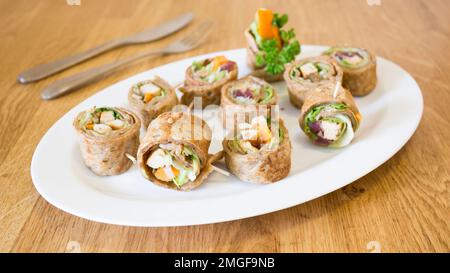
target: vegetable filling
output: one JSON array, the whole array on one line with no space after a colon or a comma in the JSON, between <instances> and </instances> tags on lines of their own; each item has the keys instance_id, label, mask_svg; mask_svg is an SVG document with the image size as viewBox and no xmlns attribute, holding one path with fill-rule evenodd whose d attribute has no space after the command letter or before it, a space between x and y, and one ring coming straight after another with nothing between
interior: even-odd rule
<instances>
[{"instance_id":1,"label":"vegetable filling","mask_svg":"<svg viewBox=\"0 0 450 273\"><path fill-rule=\"evenodd\" d=\"M195 181L195 180L200 172L200 159L194 152L192 149L182 144L167 143L165 144L160 144L159 147L150 154L146 162L147 166L150 167L153 174L157 179L166 182L173 182L177 187L181 187L187 183Z\"/></svg>"},{"instance_id":2,"label":"vegetable filling","mask_svg":"<svg viewBox=\"0 0 450 273\"><path fill-rule=\"evenodd\" d=\"M264 85L254 82L249 83L244 81L235 85L230 91L233 99L236 103L246 105L265 104L269 102L273 98L274 94L274 90L272 86L268 85Z\"/></svg>"},{"instance_id":3,"label":"vegetable filling","mask_svg":"<svg viewBox=\"0 0 450 273\"><path fill-rule=\"evenodd\" d=\"M345 67L352 68L358 68L363 66L368 63L368 54L365 50L356 48L332 48L323 53L332 57L341 65Z\"/></svg>"},{"instance_id":4,"label":"vegetable filling","mask_svg":"<svg viewBox=\"0 0 450 273\"><path fill-rule=\"evenodd\" d=\"M211 84L221 80L228 77L231 71L235 70L236 66L236 63L227 59L223 56L216 56L218 57L202 60L204 61L194 61L192 65L193 78L200 83L204 83Z\"/></svg>"},{"instance_id":5,"label":"vegetable filling","mask_svg":"<svg viewBox=\"0 0 450 273\"><path fill-rule=\"evenodd\" d=\"M310 136L311 136L316 144L334 147L342 147L348 145L354 137L354 131L351 119L345 111L348 107L342 103L336 103L334 104L329 104L317 106L313 108L308 113L305 118L304 126L304 131ZM359 114L355 117L358 118Z\"/></svg>"},{"instance_id":6,"label":"vegetable filling","mask_svg":"<svg viewBox=\"0 0 450 273\"><path fill-rule=\"evenodd\" d=\"M133 123L131 117L126 117L114 108L104 107L96 108L95 106L92 110L86 111L84 115L79 122L83 130L87 133L92 134L96 136L107 136L112 135L128 127Z\"/></svg>"},{"instance_id":7,"label":"vegetable filling","mask_svg":"<svg viewBox=\"0 0 450 273\"><path fill-rule=\"evenodd\" d=\"M154 84L150 81L146 81L135 84L133 87L133 92L132 96L137 99L140 100L145 103L156 102L155 98L159 98L164 96L168 93L167 92L166 90Z\"/></svg>"},{"instance_id":8,"label":"vegetable filling","mask_svg":"<svg viewBox=\"0 0 450 273\"><path fill-rule=\"evenodd\" d=\"M315 62L308 62L300 64L294 67L290 72L290 79L300 82L306 81L315 82L319 82L323 80L328 80L332 77L336 75L336 72L333 66L326 62L319 61Z\"/></svg>"},{"instance_id":9,"label":"vegetable filling","mask_svg":"<svg viewBox=\"0 0 450 273\"><path fill-rule=\"evenodd\" d=\"M256 153L263 149L272 149L276 147L284 138L284 134L283 130L279 127L279 133L278 137L273 135L273 133L271 130L271 123L270 118L266 118L262 116L257 116L249 123L242 123L238 125L239 131L235 139L231 140L229 144L230 149L236 152L243 154L247 154Z\"/></svg>"}]
</instances>

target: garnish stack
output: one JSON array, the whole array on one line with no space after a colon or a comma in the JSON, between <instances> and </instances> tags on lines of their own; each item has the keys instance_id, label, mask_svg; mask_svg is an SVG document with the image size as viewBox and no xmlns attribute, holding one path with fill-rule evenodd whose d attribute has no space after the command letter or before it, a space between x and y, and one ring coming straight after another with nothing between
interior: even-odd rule
<instances>
[{"instance_id":1,"label":"garnish stack","mask_svg":"<svg viewBox=\"0 0 450 273\"><path fill-rule=\"evenodd\" d=\"M286 30L282 29L288 21L287 14L280 15L267 9L259 9L256 14L255 19L251 24L249 29L245 33L247 41L247 59L248 63L254 70L253 75L264 79L269 82L281 80L286 64L294 60L297 55L301 53L301 48L300 44L295 38L295 33L293 29Z\"/></svg>"}]
</instances>

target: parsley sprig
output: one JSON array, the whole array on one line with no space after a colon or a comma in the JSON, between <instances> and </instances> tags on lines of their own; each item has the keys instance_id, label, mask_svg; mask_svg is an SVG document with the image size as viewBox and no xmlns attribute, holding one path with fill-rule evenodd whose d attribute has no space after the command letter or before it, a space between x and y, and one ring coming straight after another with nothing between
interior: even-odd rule
<instances>
[{"instance_id":1,"label":"parsley sprig","mask_svg":"<svg viewBox=\"0 0 450 273\"><path fill-rule=\"evenodd\" d=\"M273 75L277 75L281 73L285 70L284 65L294 60L296 55L297 55L301 52L300 43L295 39L295 34L293 29L286 31L281 29L287 22L288 18L287 13L281 16L275 12L274 18L272 23L280 29L280 33L281 38L283 47L282 45L281 49L275 39L263 40L260 46L260 50L256 56L256 65L262 67L269 73Z\"/></svg>"},{"instance_id":2,"label":"parsley sprig","mask_svg":"<svg viewBox=\"0 0 450 273\"><path fill-rule=\"evenodd\" d=\"M288 22L288 16L289 15L285 14L281 16L277 13L275 13L274 16L272 24L276 26L280 29Z\"/></svg>"}]
</instances>

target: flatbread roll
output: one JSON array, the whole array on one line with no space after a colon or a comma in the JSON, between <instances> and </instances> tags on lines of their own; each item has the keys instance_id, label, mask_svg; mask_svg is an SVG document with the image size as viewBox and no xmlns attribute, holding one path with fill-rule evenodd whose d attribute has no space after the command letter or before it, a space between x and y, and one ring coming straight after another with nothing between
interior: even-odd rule
<instances>
[{"instance_id":1,"label":"flatbread roll","mask_svg":"<svg viewBox=\"0 0 450 273\"><path fill-rule=\"evenodd\" d=\"M225 155L225 161L229 170L241 180L259 184L268 184L276 182L284 178L289 174L291 166L291 145L288 131L281 119L277 122L273 122L262 116L258 116L252 120L249 124L241 124L238 134L234 136L230 136L223 141L223 148Z\"/></svg>"},{"instance_id":2,"label":"flatbread roll","mask_svg":"<svg viewBox=\"0 0 450 273\"><path fill-rule=\"evenodd\" d=\"M162 78L155 76L154 78L134 84L130 89L128 95L128 101L132 108L140 118L144 129L147 129L150 122L160 114L171 110L174 106L178 104L178 100L174 88Z\"/></svg>"},{"instance_id":3,"label":"flatbread roll","mask_svg":"<svg viewBox=\"0 0 450 273\"><path fill-rule=\"evenodd\" d=\"M209 155L208 152L211 140L211 131L208 125L201 119L191 114L179 112L165 112L152 121L149 126L146 134L139 147L137 158L140 170L144 177L156 185L175 190L184 191L188 191L200 186L212 171L212 163L222 158L223 153L220 152L214 155Z\"/></svg>"},{"instance_id":4,"label":"flatbread roll","mask_svg":"<svg viewBox=\"0 0 450 273\"><path fill-rule=\"evenodd\" d=\"M135 157L139 143L139 131L141 123L138 117L133 113L123 108L115 107L92 107L94 108L82 112L77 115L73 123L75 129L79 136L80 141L81 155L86 166L96 174L102 176L115 175L120 174L126 171L132 166L132 162L127 156Z\"/></svg>"},{"instance_id":5,"label":"flatbread roll","mask_svg":"<svg viewBox=\"0 0 450 273\"><path fill-rule=\"evenodd\" d=\"M248 76L233 82L229 83L222 88L221 97L221 114L224 127L234 131L237 121L247 121L257 115L262 115L266 116L270 114L272 107L277 104L278 98L275 88L264 80L252 76Z\"/></svg>"},{"instance_id":6,"label":"flatbread roll","mask_svg":"<svg viewBox=\"0 0 450 273\"><path fill-rule=\"evenodd\" d=\"M223 56L216 56L216 57L198 61L196 61L186 69L184 86L180 87L179 90L184 94L181 98L181 104L190 105L196 96L202 99L202 108L212 104L220 105L220 95L221 89L224 85L237 79L238 73L238 67L236 63L227 59Z\"/></svg>"},{"instance_id":7,"label":"flatbread roll","mask_svg":"<svg viewBox=\"0 0 450 273\"><path fill-rule=\"evenodd\" d=\"M342 85L351 92L352 96L363 96L368 94L373 91L377 84L376 61L376 56L372 53L365 49L348 47L333 47L322 53L335 59L337 63L343 70L343 80Z\"/></svg>"},{"instance_id":8,"label":"flatbread roll","mask_svg":"<svg viewBox=\"0 0 450 273\"><path fill-rule=\"evenodd\" d=\"M286 70L284 74L284 78L286 82L290 100L292 104L300 109L308 93L309 92L324 87L334 88L337 83L342 83L343 76L343 72L342 70L333 59L327 56L315 57L307 58L295 61L286 66Z\"/></svg>"},{"instance_id":9,"label":"flatbread roll","mask_svg":"<svg viewBox=\"0 0 450 273\"><path fill-rule=\"evenodd\" d=\"M313 143L318 145L339 148L348 145L352 141L361 121L361 115L350 92L341 86L337 86L339 89L323 88L309 93L301 109L299 124L303 131Z\"/></svg>"}]
</instances>

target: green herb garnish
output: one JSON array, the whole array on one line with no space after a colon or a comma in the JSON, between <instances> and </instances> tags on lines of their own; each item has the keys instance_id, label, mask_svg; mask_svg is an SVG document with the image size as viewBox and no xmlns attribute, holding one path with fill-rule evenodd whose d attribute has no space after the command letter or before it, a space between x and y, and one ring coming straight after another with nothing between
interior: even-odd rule
<instances>
[{"instance_id":1,"label":"green herb garnish","mask_svg":"<svg viewBox=\"0 0 450 273\"><path fill-rule=\"evenodd\" d=\"M293 29L287 31L281 29L288 21L288 15L286 14L281 15L277 13L274 13L272 25L278 28L281 40L280 42L274 39L263 40L258 34L255 23L252 24L253 28L251 28L257 43L260 51L256 54L256 65L260 67L264 67L264 70L270 74L277 75L281 73L285 70L284 65L294 60L296 55L300 54L301 50L300 43L295 38L295 33Z\"/></svg>"},{"instance_id":2,"label":"green herb garnish","mask_svg":"<svg viewBox=\"0 0 450 273\"><path fill-rule=\"evenodd\" d=\"M277 28L282 28L288 21L288 15L286 14L280 16L278 13L274 13L274 16L272 24L275 26L279 27Z\"/></svg>"},{"instance_id":3,"label":"green herb garnish","mask_svg":"<svg viewBox=\"0 0 450 273\"><path fill-rule=\"evenodd\" d=\"M273 39L267 40L262 41L261 50L257 53L256 58L256 65L262 67L264 66L265 71L272 75L276 75L281 73L285 70L284 65L294 60L296 55L298 55L301 51L300 44L297 40L293 41L289 41L293 38L286 40L283 37L284 35L286 39L293 36L293 32L285 32L283 31L281 35L284 43L283 47L280 49L277 42Z\"/></svg>"}]
</instances>

